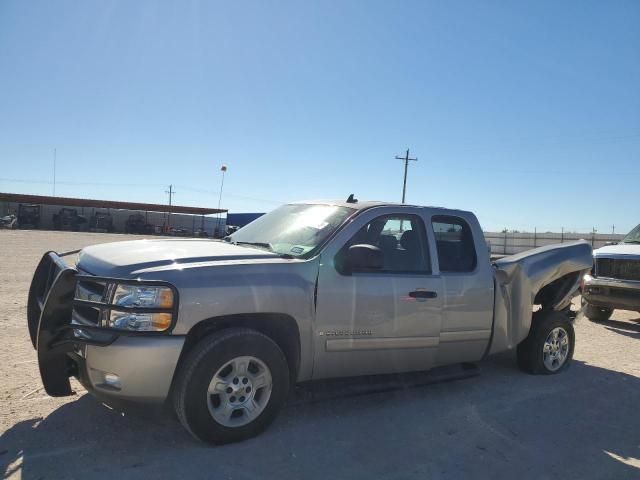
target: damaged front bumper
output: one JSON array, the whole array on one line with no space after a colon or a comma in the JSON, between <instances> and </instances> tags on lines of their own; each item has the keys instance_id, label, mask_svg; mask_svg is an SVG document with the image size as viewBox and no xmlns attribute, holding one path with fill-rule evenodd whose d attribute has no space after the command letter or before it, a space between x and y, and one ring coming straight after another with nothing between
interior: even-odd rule
<instances>
[{"instance_id":1,"label":"damaged front bumper","mask_svg":"<svg viewBox=\"0 0 640 480\"><path fill-rule=\"evenodd\" d=\"M634 311L640 311L640 281L628 280L624 280L602 277L596 277L589 274L584 276L582 286L582 295L584 300L588 303L598 307L629 310Z\"/></svg>"},{"instance_id":2,"label":"damaged front bumper","mask_svg":"<svg viewBox=\"0 0 640 480\"><path fill-rule=\"evenodd\" d=\"M89 300L76 298L76 287L82 280L89 280L94 283L103 282L106 287L115 283L142 283L138 280L116 279L86 275L64 261L63 257L74 252L59 255L54 252L48 252L42 258L35 272L29 292L27 315L29 331L32 343L37 352L40 375L46 392L52 396L67 396L73 394L69 378L74 375L87 390L102 397L146 401L163 401L168 394L184 341L184 336L170 335L171 328L163 332L139 332L114 329L101 326L102 312L115 307L107 298ZM94 322L85 320L74 311L74 307L90 308L100 312ZM171 311L174 319L172 327L177 317L177 292L173 286L165 282L144 280L144 284L160 285L173 289L176 301ZM158 311L142 308L130 308L131 312L142 311Z\"/></svg>"}]
</instances>

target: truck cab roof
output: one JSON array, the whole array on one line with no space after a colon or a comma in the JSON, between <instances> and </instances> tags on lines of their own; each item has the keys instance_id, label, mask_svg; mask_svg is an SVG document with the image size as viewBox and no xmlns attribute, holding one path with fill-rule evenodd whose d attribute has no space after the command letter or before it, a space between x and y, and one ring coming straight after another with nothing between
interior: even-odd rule
<instances>
[{"instance_id":1,"label":"truck cab roof","mask_svg":"<svg viewBox=\"0 0 640 480\"><path fill-rule=\"evenodd\" d=\"M405 204L394 202L389 202L370 200L362 201L358 200L354 203L348 202L344 200L326 199L315 199L311 200L291 202L291 204L309 204L332 205L350 208L357 210L364 210L376 207L394 207L425 208L436 210L442 210L443 215L444 214L456 212L467 214L473 214L470 211L433 206L418 205L412 204Z\"/></svg>"}]
</instances>

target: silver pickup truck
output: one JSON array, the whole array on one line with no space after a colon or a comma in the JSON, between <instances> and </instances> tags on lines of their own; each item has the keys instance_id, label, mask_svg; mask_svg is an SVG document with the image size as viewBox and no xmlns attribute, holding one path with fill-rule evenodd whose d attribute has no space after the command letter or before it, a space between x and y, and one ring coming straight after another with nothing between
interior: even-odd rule
<instances>
[{"instance_id":1,"label":"silver pickup truck","mask_svg":"<svg viewBox=\"0 0 640 480\"><path fill-rule=\"evenodd\" d=\"M519 366L528 373L553 374L565 370L573 356L574 332L567 310L584 273L593 267L591 247L585 242L545 247L492 262L477 217L465 211L354 200L351 196L347 201L291 203L276 209L221 241L191 239L126 241L88 247L79 252L76 261L66 261L70 254L46 253L36 269L28 297L28 325L45 389L52 396L72 395L69 377L74 376L93 394L104 399L170 403L184 426L198 439L217 444L245 439L262 431L275 417L285 401L291 383L325 378L428 370L435 366L476 361L494 353L516 348Z\"/></svg>"},{"instance_id":2,"label":"silver pickup truck","mask_svg":"<svg viewBox=\"0 0 640 480\"><path fill-rule=\"evenodd\" d=\"M609 319L615 308L640 312L640 225L638 225L617 244L606 246L593 251L594 263L592 271L584 277L582 288L582 299L585 316L594 321L605 321Z\"/></svg>"}]
</instances>

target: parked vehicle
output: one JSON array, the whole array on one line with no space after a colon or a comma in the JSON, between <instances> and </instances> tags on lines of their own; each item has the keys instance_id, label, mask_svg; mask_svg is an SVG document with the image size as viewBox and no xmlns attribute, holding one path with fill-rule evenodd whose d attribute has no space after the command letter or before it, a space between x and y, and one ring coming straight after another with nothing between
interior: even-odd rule
<instances>
[{"instance_id":1,"label":"parked vehicle","mask_svg":"<svg viewBox=\"0 0 640 480\"><path fill-rule=\"evenodd\" d=\"M594 258L593 267L590 273L584 277L582 288L582 298L585 316L594 321L604 321L609 319L615 309L640 311L640 225L637 225L620 243L606 246L593 251Z\"/></svg>"},{"instance_id":2,"label":"parked vehicle","mask_svg":"<svg viewBox=\"0 0 640 480\"><path fill-rule=\"evenodd\" d=\"M67 208L61 208L59 212L53 215L53 224L55 230L76 231L85 230L86 228L87 221L86 217L79 215L77 209Z\"/></svg>"},{"instance_id":3,"label":"parked vehicle","mask_svg":"<svg viewBox=\"0 0 640 480\"><path fill-rule=\"evenodd\" d=\"M131 214L128 218L125 224L125 233L130 234L141 234L145 235L154 233L154 226L148 223L145 216L141 214Z\"/></svg>"},{"instance_id":4,"label":"parked vehicle","mask_svg":"<svg viewBox=\"0 0 640 480\"><path fill-rule=\"evenodd\" d=\"M217 224L213 229L212 234L212 238L218 239L222 239L227 236L227 229L225 225L223 224Z\"/></svg>"},{"instance_id":5,"label":"parked vehicle","mask_svg":"<svg viewBox=\"0 0 640 480\"><path fill-rule=\"evenodd\" d=\"M15 229L17 226L17 218L15 215L11 214L0 218L0 228L9 229Z\"/></svg>"},{"instance_id":6,"label":"parked vehicle","mask_svg":"<svg viewBox=\"0 0 640 480\"><path fill-rule=\"evenodd\" d=\"M89 230L93 232L110 233L114 231L113 220L111 214L107 212L100 211L96 211L92 217L90 223Z\"/></svg>"},{"instance_id":7,"label":"parked vehicle","mask_svg":"<svg viewBox=\"0 0 640 480\"><path fill-rule=\"evenodd\" d=\"M184 228L180 228L170 227L168 233L168 234L172 236L189 237L191 236L191 232L188 230Z\"/></svg>"},{"instance_id":8,"label":"parked vehicle","mask_svg":"<svg viewBox=\"0 0 640 480\"><path fill-rule=\"evenodd\" d=\"M491 262L481 227L472 212L352 200L347 202L288 203L256 220L223 241L195 239L144 240L95 245L80 251L77 266L65 263L65 254L46 253L36 270L29 293L28 322L32 343L37 350L43 384L49 396L72 395L68 377L74 374L91 393L104 399L170 402L184 427L198 439L218 444L246 439L264 430L280 410L292 383L325 378L428 370L436 366L477 361L491 354L516 348L519 367L532 374L556 374L567 368L573 356L575 336L567 310L584 273L592 267L592 250L586 241L547 246Z\"/></svg>"},{"instance_id":9,"label":"parked vehicle","mask_svg":"<svg viewBox=\"0 0 640 480\"><path fill-rule=\"evenodd\" d=\"M29 229L39 229L41 220L40 214L41 209L40 205L32 204L19 204L18 210L17 223L18 228Z\"/></svg>"},{"instance_id":10,"label":"parked vehicle","mask_svg":"<svg viewBox=\"0 0 640 480\"><path fill-rule=\"evenodd\" d=\"M227 236L231 235L240 229L240 226L228 225L226 227L226 234Z\"/></svg>"}]
</instances>

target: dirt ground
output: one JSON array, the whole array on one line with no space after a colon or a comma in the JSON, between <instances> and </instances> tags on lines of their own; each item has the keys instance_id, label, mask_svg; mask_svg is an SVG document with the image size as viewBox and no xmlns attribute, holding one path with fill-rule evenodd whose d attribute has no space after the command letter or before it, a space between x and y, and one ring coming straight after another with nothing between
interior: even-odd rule
<instances>
[{"instance_id":1,"label":"dirt ground","mask_svg":"<svg viewBox=\"0 0 640 480\"><path fill-rule=\"evenodd\" d=\"M197 443L172 418L142 411L123 412L103 406L74 383L78 395L59 399L49 398L41 388L35 353L27 336L26 313L27 290L37 261L46 250L66 251L92 244L133 238L121 235L51 232L0 231L0 468L6 478L219 478L242 479L267 478L480 478L503 479L640 478L640 314L617 310L610 321L598 324L579 318L576 323L577 341L574 363L567 372L554 376L530 376L517 371L513 353L499 355L480 363L481 375L462 380L316 402L292 402L265 434L244 443L214 448ZM338 398L342 387L336 386L334 392Z\"/></svg>"}]
</instances>

